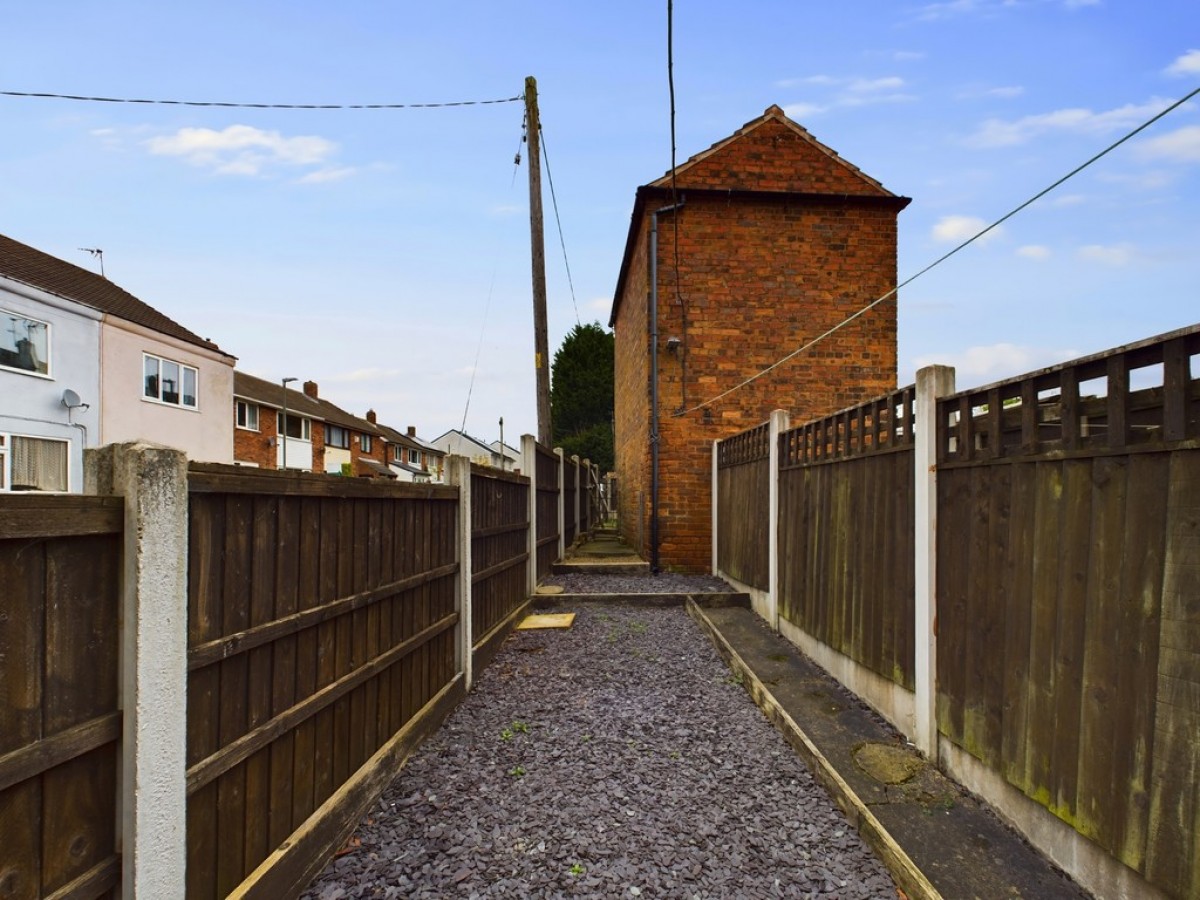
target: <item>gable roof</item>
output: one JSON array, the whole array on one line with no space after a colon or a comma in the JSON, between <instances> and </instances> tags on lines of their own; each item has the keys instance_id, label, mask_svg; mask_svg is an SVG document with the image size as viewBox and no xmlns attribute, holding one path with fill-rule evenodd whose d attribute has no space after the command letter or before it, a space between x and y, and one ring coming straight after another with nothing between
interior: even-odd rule
<instances>
[{"instance_id":1,"label":"gable roof","mask_svg":"<svg viewBox=\"0 0 1200 900\"><path fill-rule=\"evenodd\" d=\"M232 358L215 343L199 336L100 275L33 248L4 235L0 235L0 275L86 306Z\"/></svg>"},{"instance_id":2,"label":"gable roof","mask_svg":"<svg viewBox=\"0 0 1200 900\"><path fill-rule=\"evenodd\" d=\"M629 269L633 261L638 238L650 204L685 203L689 196L828 203L833 197L846 203L902 210L912 199L894 194L811 135L807 130L786 116L778 105L772 105L760 116L675 168L674 190L670 171L652 182L638 187L608 324L610 328L615 326ZM797 167L795 154L789 159L776 151L780 140L789 141L803 165Z\"/></svg>"},{"instance_id":3,"label":"gable roof","mask_svg":"<svg viewBox=\"0 0 1200 900\"><path fill-rule=\"evenodd\" d=\"M234 396L281 410L285 395L283 386L279 383L268 381L235 369L234 374ZM324 421L325 411L321 404L300 391L290 388L286 389L286 400L289 411Z\"/></svg>"}]
</instances>

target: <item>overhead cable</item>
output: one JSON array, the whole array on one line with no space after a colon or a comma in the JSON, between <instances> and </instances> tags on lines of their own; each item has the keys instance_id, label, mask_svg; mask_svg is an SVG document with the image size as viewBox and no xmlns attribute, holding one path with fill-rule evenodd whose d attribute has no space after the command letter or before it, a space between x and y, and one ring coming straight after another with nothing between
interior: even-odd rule
<instances>
[{"instance_id":1,"label":"overhead cable","mask_svg":"<svg viewBox=\"0 0 1200 900\"><path fill-rule=\"evenodd\" d=\"M546 164L547 176L551 193L554 212L570 291L577 322L577 325L581 325L571 273L555 191L544 135L544 131L539 124L539 134L541 138L540 146Z\"/></svg>"},{"instance_id":2,"label":"overhead cable","mask_svg":"<svg viewBox=\"0 0 1200 900\"><path fill-rule=\"evenodd\" d=\"M0 90L0 96L40 99L54 99L86 102L228 108L303 110L377 110L461 107L510 103L524 100L522 95L495 99L454 101L450 102L351 104L303 104L203 101L103 97L39 92L25 92Z\"/></svg>"}]
</instances>

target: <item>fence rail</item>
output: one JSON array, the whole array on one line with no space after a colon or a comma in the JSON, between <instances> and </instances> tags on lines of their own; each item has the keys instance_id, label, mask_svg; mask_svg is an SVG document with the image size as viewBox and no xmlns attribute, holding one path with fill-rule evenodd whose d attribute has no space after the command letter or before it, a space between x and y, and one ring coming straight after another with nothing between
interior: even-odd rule
<instances>
[{"instance_id":1,"label":"fence rail","mask_svg":"<svg viewBox=\"0 0 1200 900\"><path fill-rule=\"evenodd\" d=\"M478 466L471 466L471 498L472 628L476 650L485 643L493 632L528 602L527 579L530 478Z\"/></svg>"}]
</instances>

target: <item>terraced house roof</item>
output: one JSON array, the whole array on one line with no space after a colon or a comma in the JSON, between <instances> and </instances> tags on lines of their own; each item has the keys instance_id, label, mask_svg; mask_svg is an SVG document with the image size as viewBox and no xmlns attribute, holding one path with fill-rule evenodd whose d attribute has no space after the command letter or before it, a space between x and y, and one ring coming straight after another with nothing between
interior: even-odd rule
<instances>
[{"instance_id":1,"label":"terraced house roof","mask_svg":"<svg viewBox=\"0 0 1200 900\"><path fill-rule=\"evenodd\" d=\"M4 235L0 235L0 275L46 292L81 304L189 343L233 357L213 342L201 337L102 276L24 244Z\"/></svg>"}]
</instances>

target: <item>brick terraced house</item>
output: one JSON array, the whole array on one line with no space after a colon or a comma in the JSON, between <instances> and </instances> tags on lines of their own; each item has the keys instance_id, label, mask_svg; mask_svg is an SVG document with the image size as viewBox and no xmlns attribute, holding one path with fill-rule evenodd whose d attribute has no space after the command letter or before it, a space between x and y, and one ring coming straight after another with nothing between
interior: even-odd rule
<instances>
[{"instance_id":1,"label":"brick terraced house","mask_svg":"<svg viewBox=\"0 0 1200 900\"><path fill-rule=\"evenodd\" d=\"M708 572L711 562L711 443L766 421L774 408L787 409L794 425L855 404L896 388L896 302L894 296L806 352L715 402L705 403L750 378L896 286L897 215L911 200L891 193L788 118L777 105L676 169L674 194L670 174L638 188L609 324L615 330L615 423L620 523L625 540L664 569ZM652 474L653 395L657 386L659 469L656 502Z\"/></svg>"}]
</instances>

